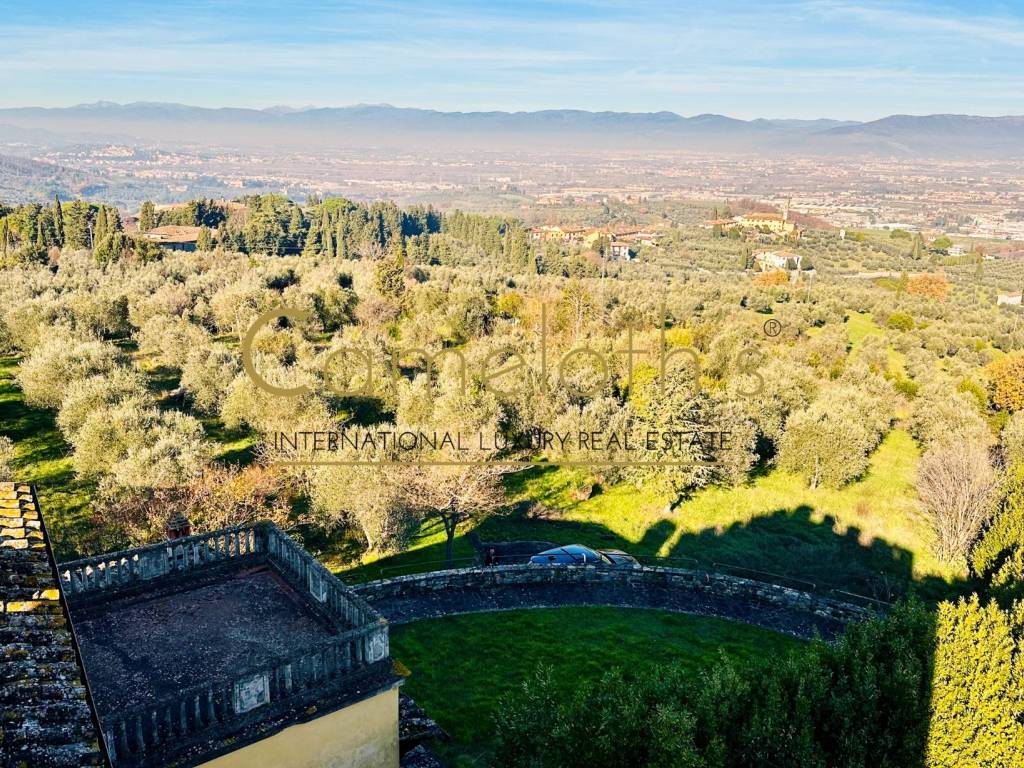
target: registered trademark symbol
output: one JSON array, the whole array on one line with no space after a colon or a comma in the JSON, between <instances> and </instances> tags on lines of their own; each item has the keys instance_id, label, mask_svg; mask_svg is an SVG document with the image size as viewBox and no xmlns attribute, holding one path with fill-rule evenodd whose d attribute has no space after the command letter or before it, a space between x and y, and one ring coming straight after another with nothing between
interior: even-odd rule
<instances>
[{"instance_id":1,"label":"registered trademark symbol","mask_svg":"<svg viewBox=\"0 0 1024 768\"><path fill-rule=\"evenodd\" d=\"M782 323L775 319L770 319L764 323L763 329L765 334L770 337L776 337L782 332Z\"/></svg>"}]
</instances>

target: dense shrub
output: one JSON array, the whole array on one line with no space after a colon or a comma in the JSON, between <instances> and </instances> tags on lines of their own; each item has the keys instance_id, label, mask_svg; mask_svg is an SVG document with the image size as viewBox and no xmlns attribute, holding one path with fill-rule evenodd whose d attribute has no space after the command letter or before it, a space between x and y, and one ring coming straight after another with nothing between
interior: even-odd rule
<instances>
[{"instance_id":1,"label":"dense shrub","mask_svg":"<svg viewBox=\"0 0 1024 768\"><path fill-rule=\"evenodd\" d=\"M584 680L568 697L560 692L546 672L526 682L520 695L506 697L496 717L499 766L589 766L707 766L717 768L745 768L770 765L831 768L901 767L922 765L928 733L932 654L935 646L933 618L920 604L901 605L890 617L852 626L835 646L817 640L803 651L742 666L723 660L694 680L671 667L625 673L611 671L598 680Z\"/></svg>"}]
</instances>

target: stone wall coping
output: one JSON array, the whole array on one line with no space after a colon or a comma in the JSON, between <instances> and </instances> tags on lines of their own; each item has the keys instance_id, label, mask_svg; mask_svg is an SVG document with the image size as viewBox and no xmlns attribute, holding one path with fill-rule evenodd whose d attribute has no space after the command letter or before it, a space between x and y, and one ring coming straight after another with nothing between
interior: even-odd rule
<instances>
[{"instance_id":1,"label":"stone wall coping","mask_svg":"<svg viewBox=\"0 0 1024 768\"><path fill-rule=\"evenodd\" d=\"M622 566L513 564L451 569L410 574L353 585L351 589L372 604L376 601L419 593L427 594L441 590L482 589L535 584L579 584L609 582L635 583L644 582L651 586L670 584L691 585L703 592L724 593L729 596L743 597L791 609L823 615L843 623L876 615L878 610L787 586L713 571L659 566L633 565Z\"/></svg>"}]
</instances>

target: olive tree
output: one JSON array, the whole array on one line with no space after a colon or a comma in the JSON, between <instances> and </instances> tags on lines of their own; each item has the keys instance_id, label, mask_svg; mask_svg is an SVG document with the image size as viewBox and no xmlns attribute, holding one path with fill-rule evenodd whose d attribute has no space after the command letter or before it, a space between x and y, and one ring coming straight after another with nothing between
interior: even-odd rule
<instances>
[{"instance_id":1,"label":"olive tree","mask_svg":"<svg viewBox=\"0 0 1024 768\"><path fill-rule=\"evenodd\" d=\"M838 487L861 475L868 467L868 453L877 446L888 419L878 400L863 389L844 383L838 383L822 390L818 398L807 407L792 414L787 421L779 452L779 466L784 470L796 473L806 478L811 489L820 485Z\"/></svg>"},{"instance_id":2,"label":"olive tree","mask_svg":"<svg viewBox=\"0 0 1024 768\"><path fill-rule=\"evenodd\" d=\"M119 362L119 354L113 346L97 340L81 340L65 335L58 335L40 344L19 366L17 378L27 404L38 407L53 408L59 407L68 388L73 382L98 374L108 374Z\"/></svg>"}]
</instances>

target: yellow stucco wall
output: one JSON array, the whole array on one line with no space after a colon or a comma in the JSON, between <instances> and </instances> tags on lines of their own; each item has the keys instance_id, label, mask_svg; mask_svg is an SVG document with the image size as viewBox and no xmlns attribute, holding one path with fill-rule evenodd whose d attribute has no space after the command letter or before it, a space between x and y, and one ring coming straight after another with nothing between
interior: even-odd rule
<instances>
[{"instance_id":1,"label":"yellow stucco wall","mask_svg":"<svg viewBox=\"0 0 1024 768\"><path fill-rule=\"evenodd\" d=\"M399 761L398 726L398 691L396 687L353 705L305 723L294 725L274 735L203 764L200 768L253 768L258 765L278 768L397 768Z\"/></svg>"}]
</instances>

